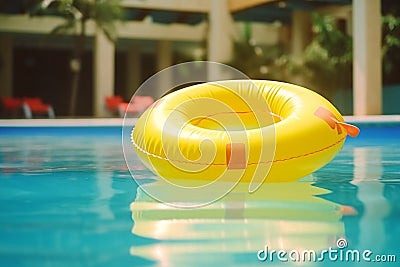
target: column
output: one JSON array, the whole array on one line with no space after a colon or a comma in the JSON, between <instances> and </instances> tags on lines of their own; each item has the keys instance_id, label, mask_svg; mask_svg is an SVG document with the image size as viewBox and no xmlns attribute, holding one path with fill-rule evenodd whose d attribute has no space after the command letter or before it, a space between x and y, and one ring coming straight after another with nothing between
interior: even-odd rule
<instances>
[{"instance_id":1,"label":"column","mask_svg":"<svg viewBox=\"0 0 400 267\"><path fill-rule=\"evenodd\" d=\"M13 84L13 41L11 36L0 36L0 97L5 96L12 96Z\"/></svg>"},{"instance_id":2,"label":"column","mask_svg":"<svg viewBox=\"0 0 400 267\"><path fill-rule=\"evenodd\" d=\"M172 49L172 45L171 41L165 40L161 40L157 42L157 71L162 71L171 66L172 66L173 62ZM153 91L153 97L156 99L163 95L167 92L172 89L172 73L168 71L168 72L165 71L157 76L159 86L154 93Z\"/></svg>"},{"instance_id":3,"label":"column","mask_svg":"<svg viewBox=\"0 0 400 267\"><path fill-rule=\"evenodd\" d=\"M382 76L381 39L381 11L380 0L353 0L353 52L354 56L353 65L353 96L354 115L377 115L382 113Z\"/></svg>"},{"instance_id":4,"label":"column","mask_svg":"<svg viewBox=\"0 0 400 267\"><path fill-rule=\"evenodd\" d=\"M132 46L128 49L127 53L126 62L126 82L125 97L128 101L132 97L135 91L139 88L141 82L141 78L140 55L140 48L137 46Z\"/></svg>"},{"instance_id":5,"label":"column","mask_svg":"<svg viewBox=\"0 0 400 267\"><path fill-rule=\"evenodd\" d=\"M97 117L105 117L110 115L105 108L104 102L106 96L110 96L114 94L114 83L115 47L113 42L109 41L101 29L97 29L94 42L94 83L94 97L93 101L94 115Z\"/></svg>"},{"instance_id":6,"label":"column","mask_svg":"<svg viewBox=\"0 0 400 267\"><path fill-rule=\"evenodd\" d=\"M231 56L233 52L233 21L231 15L229 11L228 0L210 0L209 22L208 45L208 60L214 62L227 63L231 60ZM208 73L208 78L211 80L216 80L225 78L229 77L224 77L223 73L219 73L221 68L209 68Z\"/></svg>"},{"instance_id":7,"label":"column","mask_svg":"<svg viewBox=\"0 0 400 267\"><path fill-rule=\"evenodd\" d=\"M294 10L292 14L292 24L291 45L291 49L293 57L296 63L301 60L304 51L307 46L310 42L312 31L312 24L311 20L310 13L304 11L298 10ZM301 85L304 85L304 81L303 77L299 75L295 75L292 80L293 83Z\"/></svg>"}]
</instances>

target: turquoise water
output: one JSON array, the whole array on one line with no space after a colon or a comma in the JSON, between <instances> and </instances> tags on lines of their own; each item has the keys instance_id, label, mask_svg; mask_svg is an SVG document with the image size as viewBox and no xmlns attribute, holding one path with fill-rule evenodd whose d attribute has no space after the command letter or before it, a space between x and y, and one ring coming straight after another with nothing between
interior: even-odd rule
<instances>
[{"instance_id":1,"label":"turquoise water","mask_svg":"<svg viewBox=\"0 0 400 267\"><path fill-rule=\"evenodd\" d=\"M201 209L176 209L156 202L139 189L127 170L121 147L121 129L117 127L83 127L53 128L0 127L0 266L267 266L377 266L375 255L394 262L379 263L380 266L397 266L400 259L400 124L360 125L361 133L358 138L347 140L344 148L334 160L322 169L301 181L293 183L271 184L250 195L239 187L225 198ZM138 159L134 158L136 179L148 180L147 187L156 187L155 177L143 167ZM317 253L315 261L294 262L297 251L300 255L312 250ZM348 250L359 251L361 258L359 262L345 255ZM347 241L347 248L338 248L337 240ZM367 259L373 261L367 262L361 256L366 251ZM331 254L321 252L331 248Z\"/></svg>"}]
</instances>

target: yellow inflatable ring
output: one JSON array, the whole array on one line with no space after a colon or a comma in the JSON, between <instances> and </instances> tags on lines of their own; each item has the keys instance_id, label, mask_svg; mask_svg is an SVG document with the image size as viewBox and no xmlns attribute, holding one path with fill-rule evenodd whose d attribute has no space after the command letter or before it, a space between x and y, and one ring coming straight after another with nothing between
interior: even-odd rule
<instances>
[{"instance_id":1,"label":"yellow inflatable ring","mask_svg":"<svg viewBox=\"0 0 400 267\"><path fill-rule=\"evenodd\" d=\"M222 181L239 180L243 182L250 182L255 179L264 182L282 182L296 180L314 172L329 162L340 151L347 135L356 136L359 131L357 127L344 123L343 118L333 105L317 93L302 87L282 82L258 80L230 80L194 85L169 94L156 101L138 120L132 132L132 141L137 154L145 165L156 174L167 179L182 179L206 181L222 179Z\"/></svg>"}]
</instances>

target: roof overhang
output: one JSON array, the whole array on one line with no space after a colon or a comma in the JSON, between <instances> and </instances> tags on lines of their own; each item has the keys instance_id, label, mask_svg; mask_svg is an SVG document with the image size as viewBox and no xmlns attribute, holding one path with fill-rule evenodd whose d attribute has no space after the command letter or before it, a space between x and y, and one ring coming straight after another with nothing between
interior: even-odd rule
<instances>
[{"instance_id":1,"label":"roof overhang","mask_svg":"<svg viewBox=\"0 0 400 267\"><path fill-rule=\"evenodd\" d=\"M176 11L185 12L208 13L210 9L210 0L170 0L166 1L152 0L124 0L120 3L123 7L130 8L146 9L155 10ZM265 4L271 2L276 2L279 0L228 0L228 5L230 12L234 12L247 9L256 6Z\"/></svg>"}]
</instances>

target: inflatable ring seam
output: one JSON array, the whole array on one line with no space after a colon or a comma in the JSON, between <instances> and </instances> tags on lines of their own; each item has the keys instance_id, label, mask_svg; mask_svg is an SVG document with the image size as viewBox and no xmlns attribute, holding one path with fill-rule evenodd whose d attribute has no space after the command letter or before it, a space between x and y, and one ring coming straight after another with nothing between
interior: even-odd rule
<instances>
[{"instance_id":1,"label":"inflatable ring seam","mask_svg":"<svg viewBox=\"0 0 400 267\"><path fill-rule=\"evenodd\" d=\"M226 114L230 114L234 113L239 114L247 114L251 113L254 114L254 111L248 110L250 111L245 111L227 112L221 112L208 115L204 117L203 117L195 123L192 124L196 126L199 124L204 120L205 120L209 119L218 115ZM268 113L274 117L275 118L277 118L282 121L283 117L279 115L267 110L262 110L264 111L258 111L264 113Z\"/></svg>"},{"instance_id":2,"label":"inflatable ring seam","mask_svg":"<svg viewBox=\"0 0 400 267\"><path fill-rule=\"evenodd\" d=\"M344 136L334 143L320 149L306 153L289 157L290 158L276 159L275 159L271 161L249 162L248 165L265 164L267 164L279 162L284 162L300 158L305 157L319 153L341 144L346 138L346 136ZM226 166L226 164L224 163L207 163L195 162L176 160L163 157L149 152L143 148L141 147L132 139L131 141L136 148L143 153L149 156L163 160L173 162L177 162L190 164L201 165ZM134 129L132 132L132 137L133 135Z\"/></svg>"}]
</instances>

